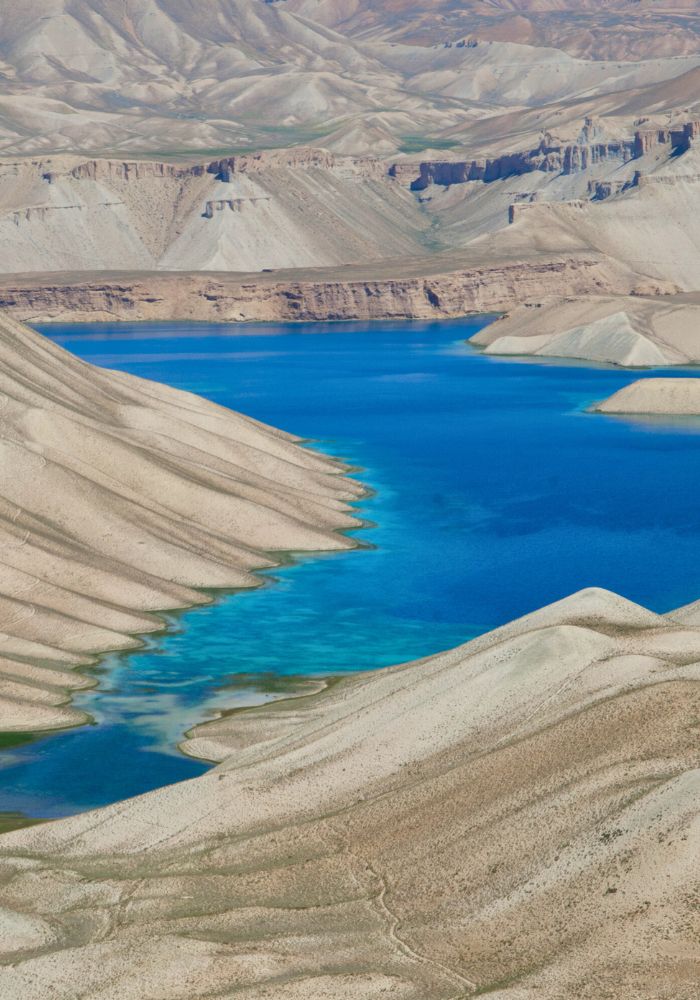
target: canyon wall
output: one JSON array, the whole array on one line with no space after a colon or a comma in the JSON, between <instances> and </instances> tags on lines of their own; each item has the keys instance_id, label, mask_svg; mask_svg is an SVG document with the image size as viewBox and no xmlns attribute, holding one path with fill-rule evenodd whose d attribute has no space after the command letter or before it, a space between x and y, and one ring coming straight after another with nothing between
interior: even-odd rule
<instances>
[{"instance_id":1,"label":"canyon wall","mask_svg":"<svg viewBox=\"0 0 700 1000\"><path fill-rule=\"evenodd\" d=\"M289 272L276 275L243 275L217 273L73 274L45 276L19 275L0 278L0 307L21 320L54 321L191 319L216 322L417 319L436 319L504 309L520 302L537 301L555 294L586 294L597 290L615 293L629 291L630 278L597 255L573 254L569 256L544 256L532 260L477 263L479 255L460 266L453 260L445 262L443 274L434 261L408 262L374 272L358 268L308 271L301 277Z\"/></svg>"},{"instance_id":2,"label":"canyon wall","mask_svg":"<svg viewBox=\"0 0 700 1000\"><path fill-rule=\"evenodd\" d=\"M410 182L411 190L420 191L432 184L447 186L470 181L482 181L486 183L536 171L568 175L586 170L593 164L605 161L625 163L634 158L634 140L586 145L572 144L561 146L549 146L544 142L536 149L508 153L492 158L483 158L461 161L423 161L418 166L418 176ZM406 168L392 166L389 173L397 178L406 177Z\"/></svg>"},{"instance_id":3,"label":"canyon wall","mask_svg":"<svg viewBox=\"0 0 700 1000\"><path fill-rule=\"evenodd\" d=\"M612 167L643 157L661 146L674 155L679 155L688 150L693 139L700 134L700 120L693 120L670 127L650 127L637 130L631 138L608 141L589 141L585 134L592 124L587 120L583 130L584 138L578 142L560 143L545 135L539 145L533 149L506 152L490 158L427 160L417 163L398 162L389 166L389 175L409 186L412 191L422 191L432 184L447 186L474 181L490 182L533 172L551 173L566 176L585 171L597 164L610 163Z\"/></svg>"}]
</instances>

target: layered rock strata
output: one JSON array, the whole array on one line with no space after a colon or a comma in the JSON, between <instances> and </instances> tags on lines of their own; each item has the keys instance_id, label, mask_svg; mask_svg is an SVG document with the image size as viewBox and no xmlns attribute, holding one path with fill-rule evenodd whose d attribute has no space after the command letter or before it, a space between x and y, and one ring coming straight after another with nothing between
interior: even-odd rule
<instances>
[{"instance_id":1,"label":"layered rock strata","mask_svg":"<svg viewBox=\"0 0 700 1000\"><path fill-rule=\"evenodd\" d=\"M451 318L475 312L498 311L520 302L537 301L559 293L626 292L634 285L634 276L594 253L536 254L527 259L489 259L488 253L476 252L390 262L375 266L274 272L268 274L180 273L104 273L0 276L0 306L19 319L37 321L66 320L105 320L194 319L212 321L305 321Z\"/></svg>"},{"instance_id":2,"label":"layered rock strata","mask_svg":"<svg viewBox=\"0 0 700 1000\"><path fill-rule=\"evenodd\" d=\"M688 151L692 142L700 133L700 120L695 119L670 127L651 127L636 130L632 138L625 139L593 141L585 134L591 123L587 120L581 141L565 143L559 142L546 134L535 148L501 153L495 156L466 159L425 160L418 163L399 162L389 165L388 174L416 191L422 191L433 184L448 186L475 181L487 183L534 172L552 173L567 176L585 171L598 164L609 163L613 168L655 152L658 147L667 147L666 153L680 155Z\"/></svg>"},{"instance_id":3,"label":"layered rock strata","mask_svg":"<svg viewBox=\"0 0 700 1000\"><path fill-rule=\"evenodd\" d=\"M425 190L431 183L446 186L474 181L490 182L537 171L567 175L587 170L592 165L607 161L626 163L635 156L635 141L621 141L583 145L579 144L549 145L544 141L536 149L503 154L493 158L482 158L465 161L448 160L442 161L423 161L418 166L418 177L409 183L413 191ZM400 176L400 171L390 167L391 176Z\"/></svg>"}]
</instances>

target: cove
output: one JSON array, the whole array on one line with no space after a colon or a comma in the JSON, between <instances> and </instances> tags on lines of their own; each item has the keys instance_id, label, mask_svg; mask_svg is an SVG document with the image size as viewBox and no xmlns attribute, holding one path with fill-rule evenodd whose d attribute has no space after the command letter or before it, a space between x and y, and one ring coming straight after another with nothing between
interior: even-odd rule
<instances>
[{"instance_id":1,"label":"cove","mask_svg":"<svg viewBox=\"0 0 700 1000\"><path fill-rule=\"evenodd\" d=\"M586 409L640 374L559 362L538 363L487 358L464 343L488 318L436 323L299 325L107 324L40 326L41 331L86 360L187 389L302 436L360 469L357 476L373 490L359 510L372 524L358 533L368 547L337 555L304 556L267 574L261 590L219 595L212 606L166 616L167 634L148 637L141 652L106 656L94 672L99 688L80 694L74 703L94 718L94 725L38 738L12 735L0 743L0 813L46 818L70 814L202 773L208 765L183 756L176 748L188 728L213 713L277 696L304 678L363 670L424 656L452 646L586 585L604 586L661 612L700 597L700 514L698 510L700 421L634 421L589 414Z\"/></svg>"}]
</instances>

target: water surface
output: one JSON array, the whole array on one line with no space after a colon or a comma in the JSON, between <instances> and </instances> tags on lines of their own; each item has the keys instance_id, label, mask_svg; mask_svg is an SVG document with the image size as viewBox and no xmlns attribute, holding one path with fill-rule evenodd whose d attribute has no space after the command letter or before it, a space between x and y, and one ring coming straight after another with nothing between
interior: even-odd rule
<instances>
[{"instance_id":1,"label":"water surface","mask_svg":"<svg viewBox=\"0 0 700 1000\"><path fill-rule=\"evenodd\" d=\"M80 694L74 702L94 717L95 725L4 748L0 753L0 810L43 817L64 815L201 773L207 765L182 756L175 747L187 728L218 709L274 696L287 678L367 669L437 652L589 584L608 587L661 612L700 596L699 423L638 422L587 414L586 407L631 381L629 372L580 365L488 359L462 343L487 320L429 324L222 326L191 324L50 326L41 330L88 361L171 383L305 436L362 469L359 477L375 491L361 510L376 525L359 533L373 548L304 559L273 572L262 590L221 596L216 605L169 617L170 633L148 638L145 652L107 656L98 670L99 690Z\"/></svg>"}]
</instances>

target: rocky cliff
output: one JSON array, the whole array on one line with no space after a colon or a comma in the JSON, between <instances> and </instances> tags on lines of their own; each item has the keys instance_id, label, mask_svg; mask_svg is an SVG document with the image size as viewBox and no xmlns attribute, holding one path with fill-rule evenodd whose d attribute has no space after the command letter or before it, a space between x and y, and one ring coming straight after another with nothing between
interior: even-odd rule
<instances>
[{"instance_id":1,"label":"rocky cliff","mask_svg":"<svg viewBox=\"0 0 700 1000\"><path fill-rule=\"evenodd\" d=\"M472 181L482 181L486 183L536 171L568 175L586 170L593 164L610 161L617 163L626 163L634 157L634 140L584 145L575 144L561 145L550 145L545 140L535 149L503 154L493 158L483 158L461 161L423 161L418 166L418 176L410 182L411 190L420 191L432 184L447 186ZM406 169L391 166L390 174L398 178L406 178Z\"/></svg>"},{"instance_id":2,"label":"rocky cliff","mask_svg":"<svg viewBox=\"0 0 700 1000\"><path fill-rule=\"evenodd\" d=\"M490 158L427 160L417 163L394 163L389 168L389 174L415 191L422 191L432 184L447 186L474 181L491 182L534 172L552 173L567 176L585 171L598 164L609 164L613 167L647 155L658 147L665 147L672 154L679 155L688 150L693 139L700 134L700 120L694 119L671 127L651 127L638 129L631 138L608 141L592 141L594 133L587 119L578 142L560 143L547 133L535 148L503 153Z\"/></svg>"},{"instance_id":3,"label":"rocky cliff","mask_svg":"<svg viewBox=\"0 0 700 1000\"><path fill-rule=\"evenodd\" d=\"M152 320L173 318L218 321L287 321L448 318L475 312L497 311L525 301L538 301L556 294L585 294L595 291L619 292L629 290L629 277L594 254L553 256L544 255L536 259L479 263L480 253L461 261L456 259L396 262L376 269L354 268L256 275L209 273L169 273L93 275L11 276L0 279L0 307L22 320Z\"/></svg>"}]
</instances>

